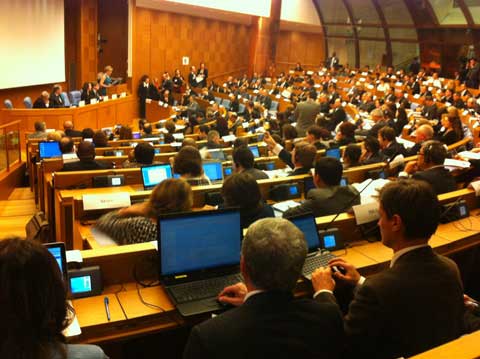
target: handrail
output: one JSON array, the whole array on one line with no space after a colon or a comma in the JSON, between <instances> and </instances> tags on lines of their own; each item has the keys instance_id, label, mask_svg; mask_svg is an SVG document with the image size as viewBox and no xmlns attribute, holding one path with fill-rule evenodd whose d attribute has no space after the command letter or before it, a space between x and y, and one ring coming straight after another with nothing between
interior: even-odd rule
<instances>
[{"instance_id":1,"label":"handrail","mask_svg":"<svg viewBox=\"0 0 480 359\"><path fill-rule=\"evenodd\" d=\"M2 125L0 125L0 129L4 129L3 128L11 126L16 124L20 124L21 120L16 120Z\"/></svg>"}]
</instances>

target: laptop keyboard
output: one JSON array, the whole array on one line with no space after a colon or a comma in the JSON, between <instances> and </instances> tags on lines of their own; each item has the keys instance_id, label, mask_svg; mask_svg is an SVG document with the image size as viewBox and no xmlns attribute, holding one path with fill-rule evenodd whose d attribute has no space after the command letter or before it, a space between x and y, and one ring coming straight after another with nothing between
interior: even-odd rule
<instances>
[{"instance_id":1,"label":"laptop keyboard","mask_svg":"<svg viewBox=\"0 0 480 359\"><path fill-rule=\"evenodd\" d=\"M303 275L309 279L311 275L317 268L321 267L325 267L327 266L329 261L332 259L336 258L336 256L330 252L326 251L322 252L310 257L307 257L304 264L302 271L302 275Z\"/></svg>"},{"instance_id":2,"label":"laptop keyboard","mask_svg":"<svg viewBox=\"0 0 480 359\"><path fill-rule=\"evenodd\" d=\"M226 287L242 281L242 276L239 274L232 275L204 280L186 283L169 287L170 292L178 303L183 303L208 298L215 297Z\"/></svg>"}]
</instances>

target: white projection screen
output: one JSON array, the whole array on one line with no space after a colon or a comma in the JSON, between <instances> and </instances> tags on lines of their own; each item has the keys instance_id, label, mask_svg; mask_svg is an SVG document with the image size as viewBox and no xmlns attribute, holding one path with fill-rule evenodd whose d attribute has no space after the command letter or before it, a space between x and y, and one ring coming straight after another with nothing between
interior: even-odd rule
<instances>
[{"instance_id":1,"label":"white projection screen","mask_svg":"<svg viewBox=\"0 0 480 359\"><path fill-rule=\"evenodd\" d=\"M65 81L64 21L64 0L0 0L0 89L46 84Z\"/></svg>"}]
</instances>

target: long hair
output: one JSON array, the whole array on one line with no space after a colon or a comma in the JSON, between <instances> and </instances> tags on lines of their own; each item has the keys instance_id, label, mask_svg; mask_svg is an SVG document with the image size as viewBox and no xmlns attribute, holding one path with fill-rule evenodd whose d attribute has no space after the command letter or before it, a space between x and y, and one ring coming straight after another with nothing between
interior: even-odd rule
<instances>
[{"instance_id":1,"label":"long hair","mask_svg":"<svg viewBox=\"0 0 480 359\"><path fill-rule=\"evenodd\" d=\"M152 218L155 218L161 214L170 213L189 211L191 210L193 203L193 196L190 184L189 183L181 179L166 179L156 186L152 192L148 202L149 214Z\"/></svg>"},{"instance_id":2,"label":"long hair","mask_svg":"<svg viewBox=\"0 0 480 359\"><path fill-rule=\"evenodd\" d=\"M59 353L61 358L66 358L65 348L60 344L66 340L61 332L68 326L67 314L74 310L66 304L66 288L57 262L44 246L38 243L16 237L13 237L0 241L0 355L1 359L45 359L53 357L52 353Z\"/></svg>"}]
</instances>

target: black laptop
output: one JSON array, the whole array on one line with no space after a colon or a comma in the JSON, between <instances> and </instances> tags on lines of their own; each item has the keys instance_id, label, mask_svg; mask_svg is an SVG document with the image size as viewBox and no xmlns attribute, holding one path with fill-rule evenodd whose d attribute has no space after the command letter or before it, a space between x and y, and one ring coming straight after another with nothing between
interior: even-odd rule
<instances>
[{"instance_id":1,"label":"black laptop","mask_svg":"<svg viewBox=\"0 0 480 359\"><path fill-rule=\"evenodd\" d=\"M311 275L317 268L327 266L329 261L337 257L325 249L325 244L321 241L318 233L314 216L310 213L289 218L288 219L300 229L304 234L308 249L308 253L302 271L302 275L311 280ZM328 241L325 243L331 244L333 238L327 237Z\"/></svg>"},{"instance_id":2,"label":"black laptop","mask_svg":"<svg viewBox=\"0 0 480 359\"><path fill-rule=\"evenodd\" d=\"M159 277L172 301L183 316L188 316L218 310L223 307L217 302L217 296L226 286L234 284L242 280L239 270L240 252L242 233L240 222L240 213L236 210L204 211L161 216L158 220L158 239Z\"/></svg>"}]
</instances>

